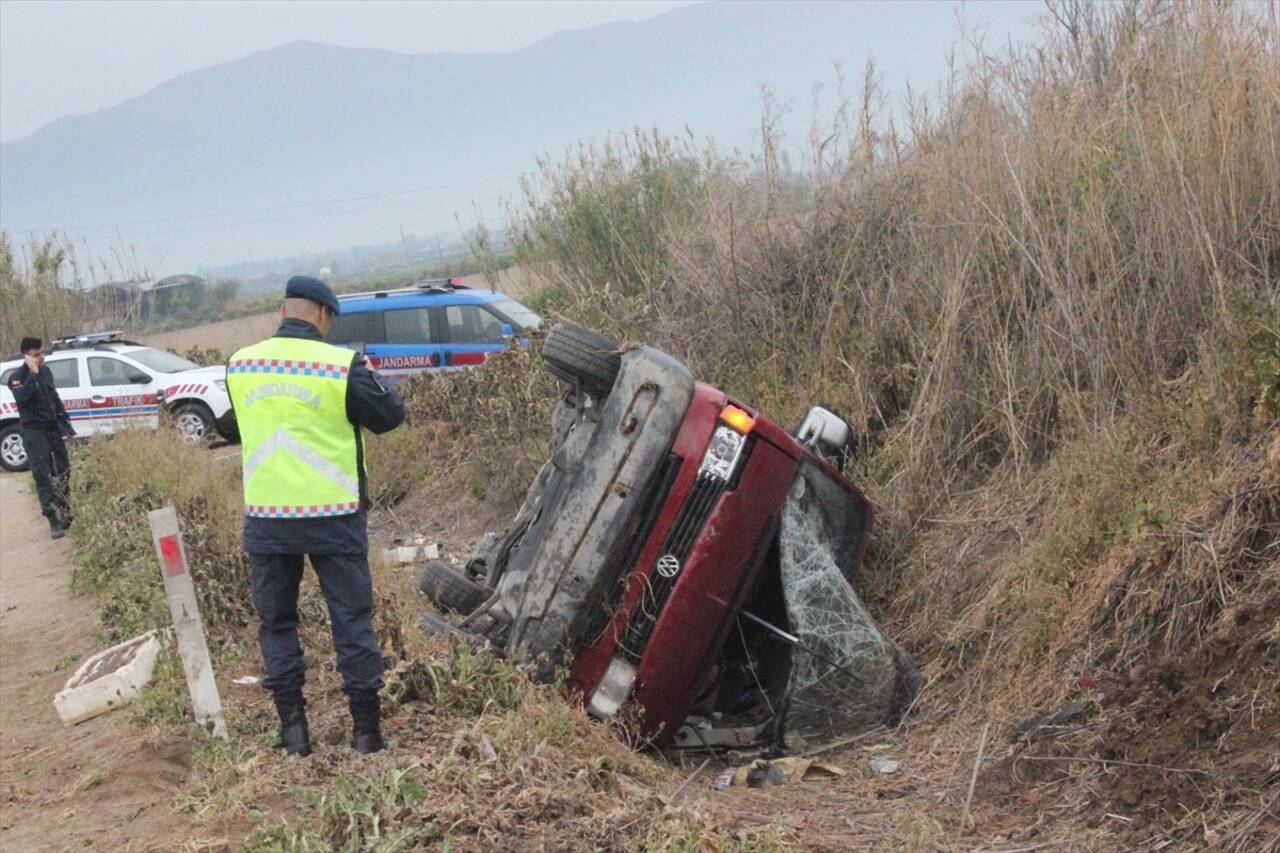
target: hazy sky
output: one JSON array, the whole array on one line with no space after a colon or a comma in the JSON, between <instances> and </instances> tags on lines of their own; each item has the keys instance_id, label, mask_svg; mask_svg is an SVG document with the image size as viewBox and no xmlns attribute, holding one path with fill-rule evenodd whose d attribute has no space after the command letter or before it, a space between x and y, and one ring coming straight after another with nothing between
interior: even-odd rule
<instances>
[{"instance_id":1,"label":"hazy sky","mask_svg":"<svg viewBox=\"0 0 1280 853\"><path fill-rule=\"evenodd\" d=\"M686 4L691 0L524 0L520 2L407 2L332 0L325 2L244 2L237 0L178 2L114 2L110 0L0 0L0 142L24 137L54 118L108 107L138 95L176 75L299 39L352 47L378 47L405 53L457 52L462 53L509 52L560 30L577 29L613 21L645 19Z\"/></svg>"}]
</instances>

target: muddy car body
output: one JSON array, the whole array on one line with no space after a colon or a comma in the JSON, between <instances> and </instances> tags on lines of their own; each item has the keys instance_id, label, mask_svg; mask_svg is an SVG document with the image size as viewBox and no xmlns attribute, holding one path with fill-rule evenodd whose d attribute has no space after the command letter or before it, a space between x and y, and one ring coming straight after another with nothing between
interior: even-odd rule
<instances>
[{"instance_id":1,"label":"muddy car body","mask_svg":"<svg viewBox=\"0 0 1280 853\"><path fill-rule=\"evenodd\" d=\"M777 728L782 709L795 695L792 658L811 655L847 672L821 638L797 638L782 579L784 509L806 505L825 532L820 536L844 587L848 588L874 516L863 494L823 456L839 454L848 438L848 426L825 410L815 409L795 435L709 385L695 381L686 366L659 350L639 346L620 354L610 340L562 323L552 332L543 351L546 364L570 385L555 415L553 454L536 478L514 523L467 567L476 588L460 607L439 583L423 582L441 604L466 612L460 628L485 638L508 655L529 660L544 679L566 671L566 685L599 718L611 718L632 707L644 734L657 743L696 743L712 736L754 740ZM869 714L890 719L915 685L905 682L885 688L896 694ZM886 639L895 678L914 678L907 659ZM428 618L427 628L450 630L450 625Z\"/></svg>"}]
</instances>

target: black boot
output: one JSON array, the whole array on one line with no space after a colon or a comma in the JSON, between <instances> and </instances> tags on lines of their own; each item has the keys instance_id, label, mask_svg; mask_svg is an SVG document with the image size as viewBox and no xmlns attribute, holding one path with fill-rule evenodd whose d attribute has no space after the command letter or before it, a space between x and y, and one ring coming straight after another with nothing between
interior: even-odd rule
<instances>
[{"instance_id":1,"label":"black boot","mask_svg":"<svg viewBox=\"0 0 1280 853\"><path fill-rule=\"evenodd\" d=\"M56 540L62 538L66 535L66 531L56 518L50 517L48 520L50 528L51 539Z\"/></svg>"},{"instance_id":2,"label":"black boot","mask_svg":"<svg viewBox=\"0 0 1280 853\"><path fill-rule=\"evenodd\" d=\"M280 740L275 746L284 750L286 753L305 757L311 754L308 726L305 710L305 701L301 693L275 694L274 698L280 721Z\"/></svg>"},{"instance_id":3,"label":"black boot","mask_svg":"<svg viewBox=\"0 0 1280 853\"><path fill-rule=\"evenodd\" d=\"M380 700L377 692L370 691L348 694L349 706L353 722L353 733L352 748L360 753L367 754L382 751L385 747L380 730Z\"/></svg>"}]
</instances>

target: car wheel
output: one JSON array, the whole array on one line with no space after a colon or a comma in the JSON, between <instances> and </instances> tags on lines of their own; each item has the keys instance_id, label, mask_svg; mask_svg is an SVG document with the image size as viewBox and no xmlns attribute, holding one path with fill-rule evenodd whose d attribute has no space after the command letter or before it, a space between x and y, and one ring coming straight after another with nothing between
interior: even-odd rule
<instances>
[{"instance_id":1,"label":"car wheel","mask_svg":"<svg viewBox=\"0 0 1280 853\"><path fill-rule=\"evenodd\" d=\"M618 341L573 324L559 322L551 330L543 346L542 357L549 370L559 378L570 383L578 382L586 392L598 397L608 396L622 365Z\"/></svg>"},{"instance_id":2,"label":"car wheel","mask_svg":"<svg viewBox=\"0 0 1280 853\"><path fill-rule=\"evenodd\" d=\"M431 561L421 568L418 577L418 589L435 604L445 610L465 615L472 612L489 598L490 592L485 586L467 577L440 561Z\"/></svg>"},{"instance_id":3,"label":"car wheel","mask_svg":"<svg viewBox=\"0 0 1280 853\"><path fill-rule=\"evenodd\" d=\"M26 470L28 466L27 454L23 443L20 426L16 424L12 424L0 430L0 467L9 472L18 472Z\"/></svg>"},{"instance_id":4,"label":"car wheel","mask_svg":"<svg viewBox=\"0 0 1280 853\"><path fill-rule=\"evenodd\" d=\"M184 440L192 443L205 441L211 438L215 433L214 419L208 408L199 403L188 403L180 406L174 411L173 420L176 428Z\"/></svg>"}]
</instances>

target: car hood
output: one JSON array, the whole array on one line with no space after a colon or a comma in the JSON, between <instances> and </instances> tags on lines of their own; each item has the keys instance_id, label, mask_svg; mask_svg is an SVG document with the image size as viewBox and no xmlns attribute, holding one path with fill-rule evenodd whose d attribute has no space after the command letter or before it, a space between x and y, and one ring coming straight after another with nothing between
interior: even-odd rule
<instances>
[{"instance_id":1,"label":"car hood","mask_svg":"<svg viewBox=\"0 0 1280 853\"><path fill-rule=\"evenodd\" d=\"M164 384L168 385L199 381L207 383L215 379L225 379L226 369L222 366L215 366L186 371L178 373L162 374L159 380Z\"/></svg>"},{"instance_id":2,"label":"car hood","mask_svg":"<svg viewBox=\"0 0 1280 853\"><path fill-rule=\"evenodd\" d=\"M162 374L157 377L157 384L161 388L166 399L180 393L203 394L222 391L214 381L225 381L225 367L207 367L173 374Z\"/></svg>"}]
</instances>

